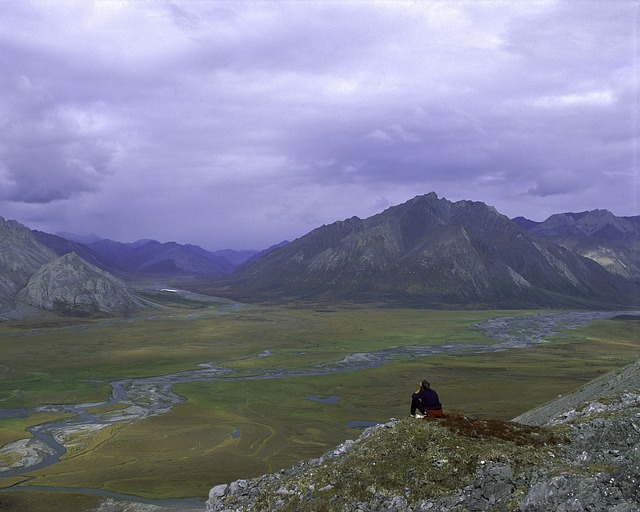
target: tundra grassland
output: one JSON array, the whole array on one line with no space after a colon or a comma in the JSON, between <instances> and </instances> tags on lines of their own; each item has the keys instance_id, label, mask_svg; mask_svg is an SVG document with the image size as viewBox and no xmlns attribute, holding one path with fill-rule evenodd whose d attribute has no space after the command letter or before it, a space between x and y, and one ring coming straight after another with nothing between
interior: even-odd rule
<instances>
[{"instance_id":1,"label":"tundra grassland","mask_svg":"<svg viewBox=\"0 0 640 512\"><path fill-rule=\"evenodd\" d=\"M175 383L172 389L187 399L167 414L107 427L77 444L59 463L15 478L0 479L0 488L19 485L101 489L151 498L205 497L212 486L289 467L300 460L319 456L347 439L357 437L362 429L349 427L351 421L382 422L407 416L410 396L420 379L427 378L438 392L446 410L458 410L469 416L506 420L576 388L603 373L632 362L640 355L640 321L599 321L578 329L566 331L539 347L478 354L433 356L419 359L400 358L376 368L286 378L252 379L267 370L314 370L320 365L342 360L346 356L395 346L457 344L489 345L496 342L469 328L489 318L535 313L530 311L437 311L343 307L324 309L247 306L237 307L210 306L191 309L183 308L126 319L106 319L71 323L54 319L0 323L0 342L3 354L0 369L0 408L30 408L44 404L100 402L106 400L113 379L161 375L194 369L198 363L214 362L237 372L217 381ZM25 418L0 420L0 443L28 437L25 428L60 416L41 412ZM16 498L31 493L0 492L0 504Z\"/></svg>"}]
</instances>

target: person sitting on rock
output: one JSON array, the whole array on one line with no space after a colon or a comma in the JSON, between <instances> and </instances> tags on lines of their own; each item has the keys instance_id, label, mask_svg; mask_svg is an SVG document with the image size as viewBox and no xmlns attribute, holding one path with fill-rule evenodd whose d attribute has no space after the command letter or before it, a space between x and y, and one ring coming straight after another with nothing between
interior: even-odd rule
<instances>
[{"instance_id":1,"label":"person sitting on rock","mask_svg":"<svg viewBox=\"0 0 640 512\"><path fill-rule=\"evenodd\" d=\"M425 417L432 418L442 417L444 416L438 395L435 390L431 389L430 384L427 380L422 380L417 391L412 394L412 399L410 417L416 417L416 410L419 410L421 414L417 416L421 418Z\"/></svg>"}]
</instances>

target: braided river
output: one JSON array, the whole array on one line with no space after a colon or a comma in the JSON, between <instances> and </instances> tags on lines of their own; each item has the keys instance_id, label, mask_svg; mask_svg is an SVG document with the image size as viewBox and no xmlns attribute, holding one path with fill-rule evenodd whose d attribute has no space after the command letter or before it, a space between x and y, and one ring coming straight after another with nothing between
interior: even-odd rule
<instances>
[{"instance_id":1,"label":"braided river","mask_svg":"<svg viewBox=\"0 0 640 512\"><path fill-rule=\"evenodd\" d=\"M608 319L621 314L636 314L640 312L570 312L554 314L542 314L514 317L500 317L477 324L471 328L494 340L492 344L474 345L450 343L433 346L398 346L375 351L351 354L339 361L322 364L310 369L299 370L265 371L247 377L214 362L203 362L192 370L150 377L121 379L110 382L111 390L107 399L101 402L70 405L43 404L32 409L0 409L0 419L26 417L35 412L67 413L70 417L33 426L26 429L33 437L10 443L0 448L0 460L12 460L11 464L0 468L0 479L19 476L57 463L66 453L71 438L80 435L87 436L113 424L138 421L143 418L165 414L185 399L172 390L173 384L197 381L244 380L271 379L309 376L374 368L401 359L417 359L442 354L475 354L536 346L548 342L548 338L566 329L572 329L586 325L596 320ZM95 489L48 488L40 486L26 486L22 483L14 490L50 490L84 492L124 500L182 508L203 508L205 502L200 499L152 500ZM125 408L104 412L90 412L97 407L119 404ZM254 357L269 357L270 353L267 349Z\"/></svg>"}]
</instances>

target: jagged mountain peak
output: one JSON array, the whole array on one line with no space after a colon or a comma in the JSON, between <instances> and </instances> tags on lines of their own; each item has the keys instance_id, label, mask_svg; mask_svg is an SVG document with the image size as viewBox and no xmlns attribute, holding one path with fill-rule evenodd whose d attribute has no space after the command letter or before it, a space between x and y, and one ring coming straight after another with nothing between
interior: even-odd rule
<instances>
[{"instance_id":1,"label":"jagged mountain peak","mask_svg":"<svg viewBox=\"0 0 640 512\"><path fill-rule=\"evenodd\" d=\"M492 207L477 201L449 201L432 192L411 199L366 219L352 218L319 227L289 244L247 264L234 273L228 283L237 290L252 297L274 294L286 297L302 297L311 299L398 302L429 307L443 307L462 304L483 307L523 307L590 304L601 301L626 302L638 291L637 286L614 278L600 266L544 240L533 236Z\"/></svg>"},{"instance_id":2,"label":"jagged mountain peak","mask_svg":"<svg viewBox=\"0 0 640 512\"><path fill-rule=\"evenodd\" d=\"M494 207L478 201L465 200L461 200L454 202L450 201L443 197L441 199L434 191L430 193L416 196L405 203L390 207L381 213L371 218L384 217L390 215L396 216L404 214L408 214L414 216L420 216L424 219L429 216L441 223L447 224L464 222L464 219L470 216L476 217L480 215L490 218L499 218L502 220L509 220L499 213Z\"/></svg>"}]
</instances>

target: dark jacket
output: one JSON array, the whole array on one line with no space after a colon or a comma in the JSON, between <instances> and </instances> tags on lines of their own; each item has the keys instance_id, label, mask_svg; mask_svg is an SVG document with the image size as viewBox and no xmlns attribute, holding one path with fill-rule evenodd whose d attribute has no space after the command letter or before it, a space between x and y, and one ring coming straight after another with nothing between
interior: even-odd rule
<instances>
[{"instance_id":1,"label":"dark jacket","mask_svg":"<svg viewBox=\"0 0 640 512\"><path fill-rule=\"evenodd\" d=\"M426 409L431 410L441 409L442 407L437 394L433 389L422 389L417 392L412 394L412 397L420 400Z\"/></svg>"}]
</instances>

